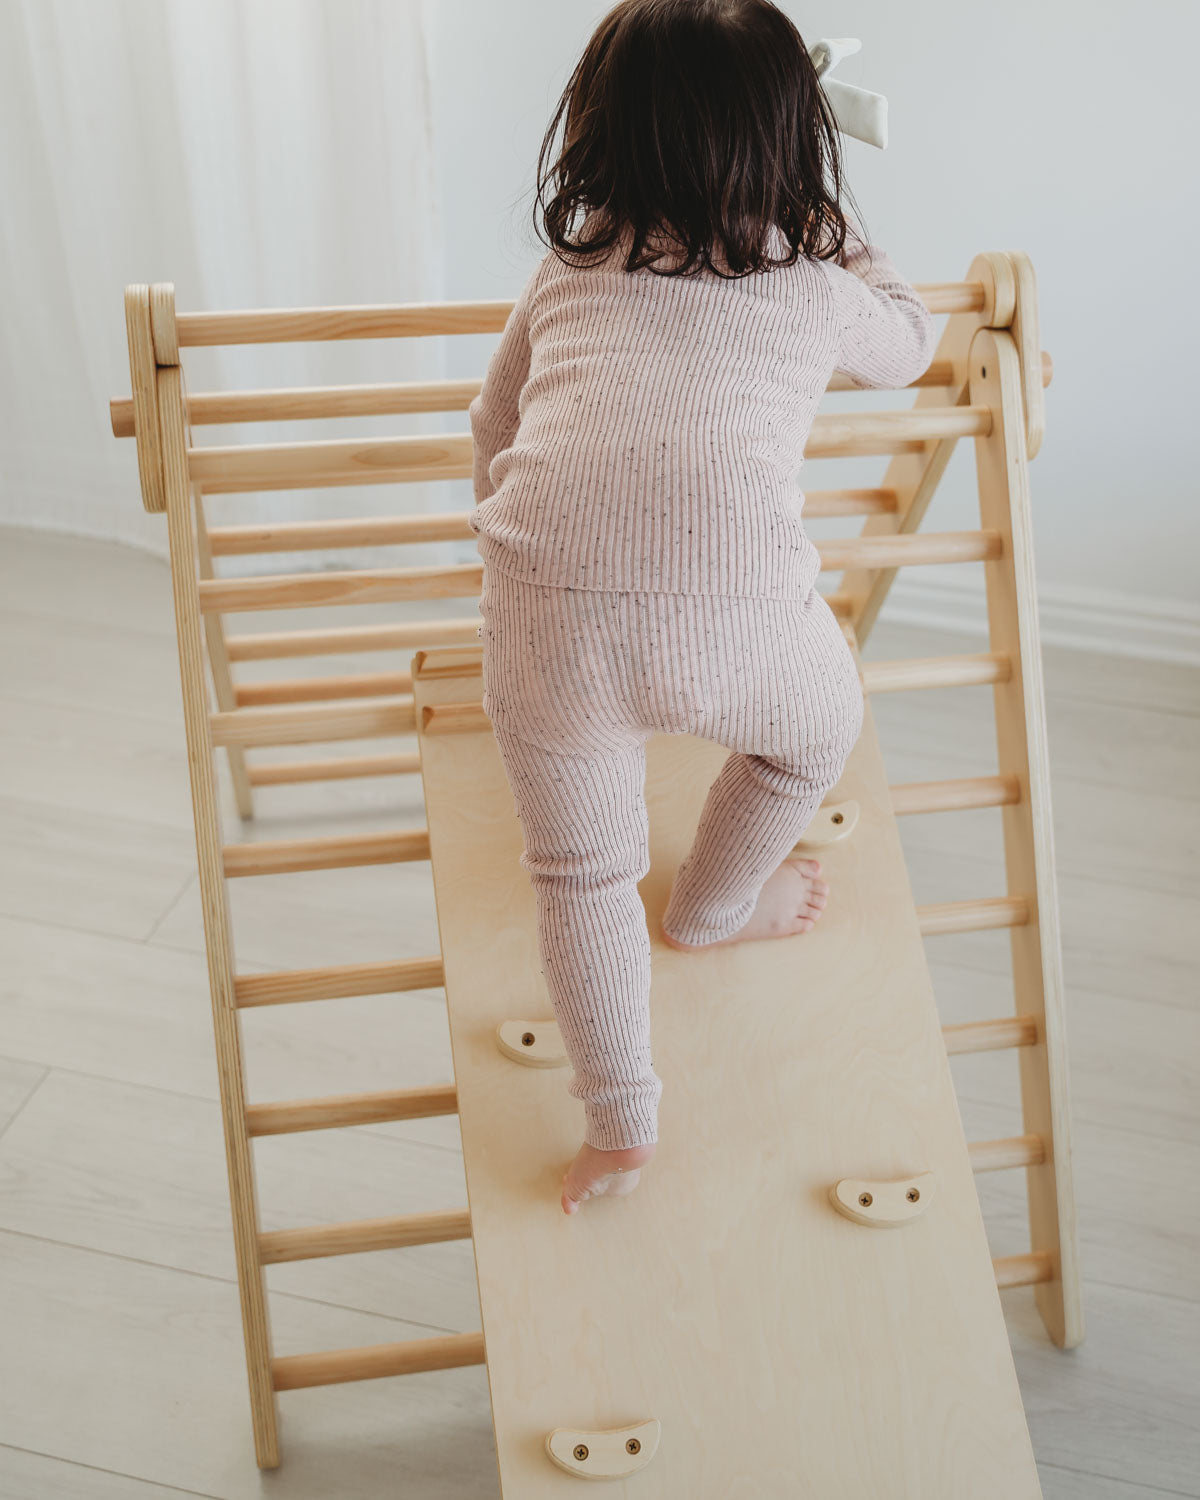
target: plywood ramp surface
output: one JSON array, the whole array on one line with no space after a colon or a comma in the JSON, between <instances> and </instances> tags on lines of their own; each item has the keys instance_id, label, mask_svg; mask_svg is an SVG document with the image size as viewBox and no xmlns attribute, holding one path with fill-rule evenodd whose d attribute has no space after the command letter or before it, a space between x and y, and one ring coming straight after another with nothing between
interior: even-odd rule
<instances>
[{"instance_id":1,"label":"plywood ramp surface","mask_svg":"<svg viewBox=\"0 0 1200 1500\"><path fill-rule=\"evenodd\" d=\"M654 946L652 1018L654 1064L664 1082L659 1151L632 1197L594 1201L568 1220L557 1205L561 1175L582 1138L582 1108L567 1095L565 1069L521 1067L499 1051L495 1030L505 1019L549 1017L527 875L516 869L522 835L491 733L422 734L421 755L502 1490L508 1500L571 1495L579 1480L550 1464L543 1443L553 1428L614 1429L657 1417L663 1426L658 1454L641 1473L609 1483L606 1494L662 1500L1030 1500L1040 1489L874 728L869 718L835 798L858 800L863 816L853 838L821 854L833 890L825 920L807 936L685 955L662 944L657 925L724 749L687 737L656 737L647 748L652 868L641 886ZM897 1228L859 1226L832 1209L828 1191L841 1178L892 1180L933 1171L938 1188L926 1212ZM436 666L463 660L461 652L429 652L415 682L418 718L426 705L480 701L479 675L437 676Z\"/></svg>"}]
</instances>

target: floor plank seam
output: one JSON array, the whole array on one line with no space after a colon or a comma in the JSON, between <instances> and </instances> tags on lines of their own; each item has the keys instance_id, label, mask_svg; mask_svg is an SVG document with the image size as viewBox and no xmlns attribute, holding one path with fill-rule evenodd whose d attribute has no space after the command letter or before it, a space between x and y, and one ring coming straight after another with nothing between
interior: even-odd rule
<instances>
[{"instance_id":1,"label":"floor plank seam","mask_svg":"<svg viewBox=\"0 0 1200 1500\"><path fill-rule=\"evenodd\" d=\"M1038 1462L1039 1471L1051 1471L1080 1476L1084 1478L1104 1481L1109 1483L1128 1484L1140 1490L1172 1497L1180 1497L1180 1500L1196 1500L1200 1495L1200 1490L1181 1491L1152 1484L1139 1479L1128 1479L1068 1465L1048 1462Z\"/></svg>"},{"instance_id":2,"label":"floor plank seam","mask_svg":"<svg viewBox=\"0 0 1200 1500\"><path fill-rule=\"evenodd\" d=\"M31 1242L49 1245L103 1258L219 1284L230 1288L237 1295L236 1273L224 1276L174 1264L129 1255L99 1247L7 1227L0 1223L0 1237L5 1235ZM390 1322L409 1328L423 1329L438 1335L450 1335L473 1331L440 1325L348 1304L269 1287L270 1298L327 1308Z\"/></svg>"},{"instance_id":3,"label":"floor plank seam","mask_svg":"<svg viewBox=\"0 0 1200 1500\"><path fill-rule=\"evenodd\" d=\"M195 1491L160 1481L94 1464L37 1449L0 1441L0 1451L9 1451L47 1460L51 1462L64 1464L93 1473L103 1474L166 1491L195 1500L225 1500L225 1497L212 1495L207 1492Z\"/></svg>"},{"instance_id":4,"label":"floor plank seam","mask_svg":"<svg viewBox=\"0 0 1200 1500\"><path fill-rule=\"evenodd\" d=\"M26 1108L40 1090L52 1072L52 1068L48 1065L38 1063L26 1064L42 1068L42 1076L38 1078L11 1116L0 1127L0 1141L9 1129L24 1112ZM20 1059L6 1059L15 1063L27 1061Z\"/></svg>"}]
</instances>

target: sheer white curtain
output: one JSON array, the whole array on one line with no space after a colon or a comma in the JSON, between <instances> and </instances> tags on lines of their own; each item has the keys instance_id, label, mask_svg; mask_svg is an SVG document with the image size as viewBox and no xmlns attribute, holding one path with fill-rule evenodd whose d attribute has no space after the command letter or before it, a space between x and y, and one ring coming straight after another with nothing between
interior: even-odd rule
<instances>
[{"instance_id":1,"label":"sheer white curtain","mask_svg":"<svg viewBox=\"0 0 1200 1500\"><path fill-rule=\"evenodd\" d=\"M174 281L180 309L427 300L441 295L441 243L433 186L426 31L421 0L0 0L0 521L164 546L162 519L141 514L132 443L116 443L108 426L107 398L129 390L121 291L128 281ZM189 362L191 388L421 378L441 372L438 342L199 350ZM330 497L309 494L241 499L238 515L330 514ZM199 430L205 441L273 441L298 429L257 427ZM353 508L361 514L395 507L395 499L369 488ZM416 430L391 418L387 431Z\"/></svg>"}]
</instances>

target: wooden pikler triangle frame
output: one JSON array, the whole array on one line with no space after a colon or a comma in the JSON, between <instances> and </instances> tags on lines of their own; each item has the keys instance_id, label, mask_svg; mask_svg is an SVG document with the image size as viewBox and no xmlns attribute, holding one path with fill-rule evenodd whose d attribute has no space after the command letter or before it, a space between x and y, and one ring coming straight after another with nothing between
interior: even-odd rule
<instances>
[{"instance_id":1,"label":"wooden pikler triangle frame","mask_svg":"<svg viewBox=\"0 0 1200 1500\"><path fill-rule=\"evenodd\" d=\"M919 288L947 325L910 409L817 416L809 456L891 455L879 488L809 492L807 514L866 517L860 536L820 544L823 567L843 573L832 601L852 642L865 641L898 566L983 562L990 636L986 653L861 665L867 693L992 684L997 728L997 773L889 787L871 720L810 839L820 845L837 893L824 922L805 938L683 955L657 940L657 922L723 750L681 735L651 741L647 787L653 858L642 889L654 943L653 1032L656 1067L665 1080L661 1146L640 1190L566 1220L557 1207L557 1182L582 1133L538 964L531 889L519 866L520 829L480 700L478 617L233 636L224 617L248 610L478 596L479 564L218 577L221 557L471 537L467 513L210 527L203 495L469 476L468 434L222 447L194 443L200 425L466 409L479 381L186 394L179 352L189 345L499 332L510 303L177 314L169 284L126 290L133 399L112 402L113 431L136 436L143 503L167 516L197 847L256 1453L262 1467L278 1464L277 1391L487 1361L503 1493L524 1500L569 1493L577 1478L610 1479L614 1493L674 1496L741 1493L1016 1500L1040 1494L996 1289L1031 1284L1051 1339L1067 1348L1083 1336L1070 1164L1060 958L1026 461L1040 443L1047 362L1039 349L1033 272L1022 254L980 255L963 282ZM456 1081L382 1093L270 1102L246 1100L239 1019L242 1008L439 986L446 989ZM225 882L232 877L431 859L443 952L424 958L243 976L236 969ZM257 1136L459 1113L470 1208L263 1233L258 1217L251 1143ZM282 1261L474 1237L484 1330L380 1346L275 1357L267 1318L265 1266ZM252 815L254 787L422 772L429 827L256 843L227 842L221 826L214 754L227 752L239 814ZM1001 810L1008 873L1003 894L914 907L895 817L984 807ZM994 927L1011 929L1015 1009L992 1021L939 1027L922 940ZM1024 1124L1019 1138L964 1142L947 1055L1017 1048ZM1030 1251L991 1260L971 1172L1001 1168L1027 1172ZM917 529L957 440L975 441L982 525L974 532L923 535ZM411 670L238 683L240 661L417 650ZM415 736L418 749L272 762L262 748Z\"/></svg>"}]
</instances>

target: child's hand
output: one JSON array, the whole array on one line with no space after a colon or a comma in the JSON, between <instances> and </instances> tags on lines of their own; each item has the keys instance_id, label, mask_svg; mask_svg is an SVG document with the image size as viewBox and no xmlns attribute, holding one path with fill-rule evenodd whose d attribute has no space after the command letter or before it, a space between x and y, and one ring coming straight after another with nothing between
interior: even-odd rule
<instances>
[{"instance_id":1,"label":"child's hand","mask_svg":"<svg viewBox=\"0 0 1200 1500\"><path fill-rule=\"evenodd\" d=\"M653 1157L656 1147L652 1144L610 1151L601 1150L584 1143L563 1179L564 1185L561 1202L564 1213L570 1215L576 1213L583 1202L590 1198L606 1194L623 1195L633 1191L640 1177L640 1168Z\"/></svg>"}]
</instances>

